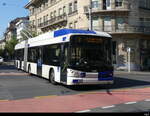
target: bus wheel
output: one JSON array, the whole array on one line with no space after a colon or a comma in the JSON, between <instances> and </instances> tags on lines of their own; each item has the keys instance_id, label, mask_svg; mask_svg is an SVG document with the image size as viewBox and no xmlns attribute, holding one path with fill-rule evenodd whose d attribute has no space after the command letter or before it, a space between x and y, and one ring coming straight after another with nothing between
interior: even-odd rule
<instances>
[{"instance_id":1,"label":"bus wheel","mask_svg":"<svg viewBox=\"0 0 150 116\"><path fill-rule=\"evenodd\" d=\"M49 81L54 85L56 85L57 84L54 79L55 79L55 76L53 68L50 72L49 77Z\"/></svg>"}]
</instances>

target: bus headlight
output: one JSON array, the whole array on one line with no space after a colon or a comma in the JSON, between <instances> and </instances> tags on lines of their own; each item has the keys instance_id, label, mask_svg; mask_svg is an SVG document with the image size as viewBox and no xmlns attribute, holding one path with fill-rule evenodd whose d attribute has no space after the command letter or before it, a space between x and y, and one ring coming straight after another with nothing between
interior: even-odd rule
<instances>
[{"instance_id":1,"label":"bus headlight","mask_svg":"<svg viewBox=\"0 0 150 116\"><path fill-rule=\"evenodd\" d=\"M68 71L68 74L69 76L78 77L80 76L78 71L73 70L69 70L71 71Z\"/></svg>"},{"instance_id":2,"label":"bus headlight","mask_svg":"<svg viewBox=\"0 0 150 116\"><path fill-rule=\"evenodd\" d=\"M68 76L80 78L82 78L86 77L86 73L84 72L79 71L70 69L69 71L68 69Z\"/></svg>"}]
</instances>

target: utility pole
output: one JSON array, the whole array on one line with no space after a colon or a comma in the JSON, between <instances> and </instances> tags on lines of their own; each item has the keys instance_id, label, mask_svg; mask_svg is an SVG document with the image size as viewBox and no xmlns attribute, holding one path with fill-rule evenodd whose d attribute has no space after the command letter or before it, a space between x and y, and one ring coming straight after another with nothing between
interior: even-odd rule
<instances>
[{"instance_id":1,"label":"utility pole","mask_svg":"<svg viewBox=\"0 0 150 116\"><path fill-rule=\"evenodd\" d=\"M130 74L131 70L131 65L130 60L131 52L131 48L127 48L128 58L128 71Z\"/></svg>"},{"instance_id":2,"label":"utility pole","mask_svg":"<svg viewBox=\"0 0 150 116\"><path fill-rule=\"evenodd\" d=\"M89 8L88 12L89 10L89 30L93 30L92 17L92 0L90 0Z\"/></svg>"},{"instance_id":3,"label":"utility pole","mask_svg":"<svg viewBox=\"0 0 150 116\"><path fill-rule=\"evenodd\" d=\"M27 38L25 41L24 56L24 69L26 72L27 68L27 64L28 52L28 39L30 38L27 34L22 31L21 33L25 35L24 36L28 37Z\"/></svg>"}]
</instances>

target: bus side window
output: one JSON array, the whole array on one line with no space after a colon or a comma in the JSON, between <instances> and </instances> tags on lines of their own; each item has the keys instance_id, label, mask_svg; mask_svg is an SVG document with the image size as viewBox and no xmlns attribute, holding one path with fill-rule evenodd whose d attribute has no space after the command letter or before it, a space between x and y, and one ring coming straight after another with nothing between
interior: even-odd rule
<instances>
[{"instance_id":1,"label":"bus side window","mask_svg":"<svg viewBox=\"0 0 150 116\"><path fill-rule=\"evenodd\" d=\"M43 58L44 60L43 59L44 64L53 65L59 65L60 61L60 45L47 45L49 46L44 46L44 51Z\"/></svg>"}]
</instances>

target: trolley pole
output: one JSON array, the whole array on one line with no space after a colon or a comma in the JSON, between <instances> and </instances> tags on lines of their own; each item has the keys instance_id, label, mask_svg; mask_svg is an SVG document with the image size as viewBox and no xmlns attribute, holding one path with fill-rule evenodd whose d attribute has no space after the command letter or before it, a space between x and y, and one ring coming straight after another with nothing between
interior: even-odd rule
<instances>
[{"instance_id":1,"label":"trolley pole","mask_svg":"<svg viewBox=\"0 0 150 116\"><path fill-rule=\"evenodd\" d=\"M89 30L93 30L92 17L92 0L90 0L89 8L88 12L89 10Z\"/></svg>"}]
</instances>

